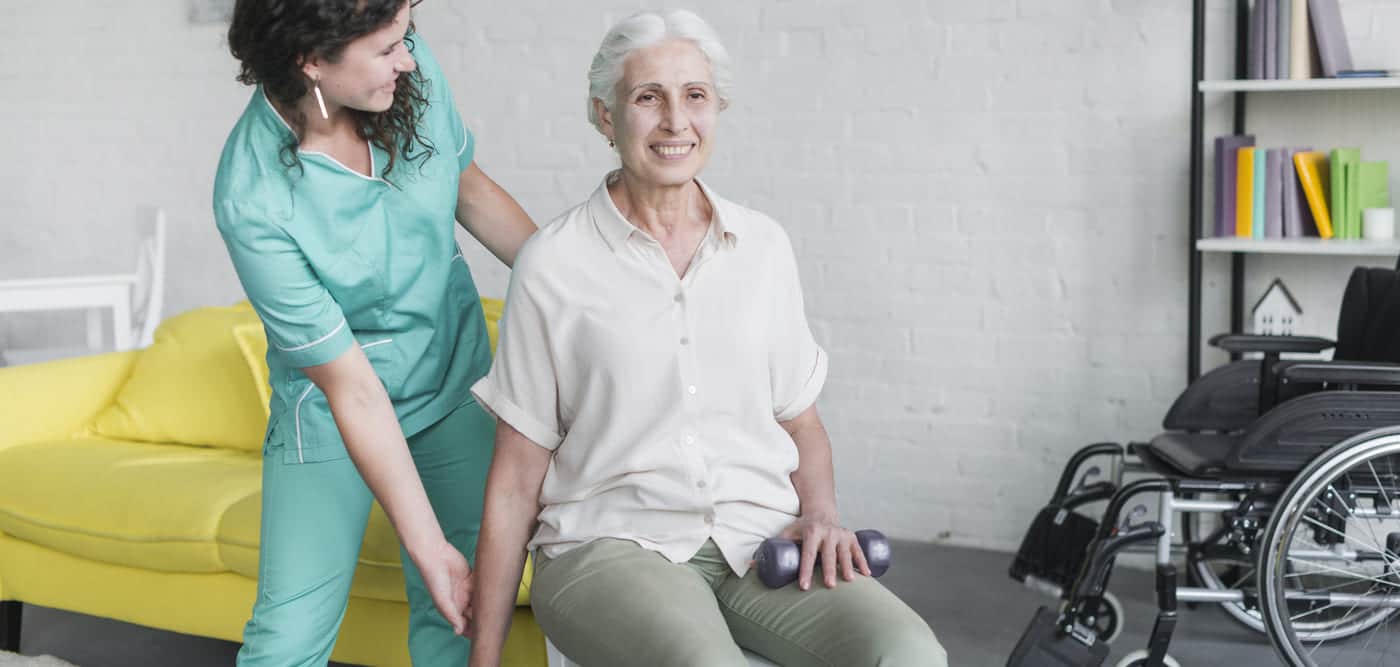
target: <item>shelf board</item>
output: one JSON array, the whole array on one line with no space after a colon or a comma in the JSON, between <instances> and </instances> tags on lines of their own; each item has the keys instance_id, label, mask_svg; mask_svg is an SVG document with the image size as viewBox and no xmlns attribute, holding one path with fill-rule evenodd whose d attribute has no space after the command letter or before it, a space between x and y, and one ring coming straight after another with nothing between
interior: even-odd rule
<instances>
[{"instance_id":1,"label":"shelf board","mask_svg":"<svg viewBox=\"0 0 1400 667\"><path fill-rule=\"evenodd\" d=\"M1198 82L1200 92L1286 92L1385 89L1400 89L1400 77L1386 77L1384 78L1321 78L1302 80L1210 80Z\"/></svg>"},{"instance_id":2,"label":"shelf board","mask_svg":"<svg viewBox=\"0 0 1400 667\"><path fill-rule=\"evenodd\" d=\"M1400 255L1400 240L1377 241L1306 238L1272 239L1224 238L1206 238L1197 241L1197 250L1204 252L1230 252L1274 254L1327 255L1356 256L1391 256Z\"/></svg>"}]
</instances>

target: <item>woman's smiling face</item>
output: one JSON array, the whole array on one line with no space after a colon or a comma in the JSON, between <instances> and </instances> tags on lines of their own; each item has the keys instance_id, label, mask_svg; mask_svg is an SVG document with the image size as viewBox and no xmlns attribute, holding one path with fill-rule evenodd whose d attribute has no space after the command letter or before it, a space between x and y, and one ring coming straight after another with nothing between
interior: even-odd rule
<instances>
[{"instance_id":1,"label":"woman's smiling face","mask_svg":"<svg viewBox=\"0 0 1400 667\"><path fill-rule=\"evenodd\" d=\"M707 163L713 146L713 131L721 106L713 84L710 64L699 48L687 40L669 40L637 50L627 56L612 108L599 110L604 132L615 144L625 170L643 182L654 185L680 185L690 182Z\"/></svg>"}]
</instances>

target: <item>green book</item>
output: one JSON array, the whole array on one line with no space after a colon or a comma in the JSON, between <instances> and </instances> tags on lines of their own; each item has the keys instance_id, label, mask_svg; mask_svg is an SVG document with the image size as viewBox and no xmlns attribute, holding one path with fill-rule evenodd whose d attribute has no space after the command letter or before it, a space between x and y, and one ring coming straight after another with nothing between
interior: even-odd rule
<instances>
[{"instance_id":1,"label":"green book","mask_svg":"<svg viewBox=\"0 0 1400 667\"><path fill-rule=\"evenodd\" d=\"M1388 162L1384 161L1361 162L1359 170L1359 209L1363 211L1369 208L1385 208L1390 207L1390 200L1388 166Z\"/></svg>"},{"instance_id":2,"label":"green book","mask_svg":"<svg viewBox=\"0 0 1400 667\"><path fill-rule=\"evenodd\" d=\"M1330 211L1337 238L1354 239L1360 238L1360 223L1361 215L1358 203L1360 191L1359 186L1360 148L1339 148L1331 151L1331 185L1332 199Z\"/></svg>"}]
</instances>

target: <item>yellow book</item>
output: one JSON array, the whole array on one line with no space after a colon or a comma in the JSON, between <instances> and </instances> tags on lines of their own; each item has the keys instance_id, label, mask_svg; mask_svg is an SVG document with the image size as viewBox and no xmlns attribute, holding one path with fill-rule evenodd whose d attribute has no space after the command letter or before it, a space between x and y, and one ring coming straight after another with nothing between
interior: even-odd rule
<instances>
[{"instance_id":1,"label":"yellow book","mask_svg":"<svg viewBox=\"0 0 1400 667\"><path fill-rule=\"evenodd\" d=\"M1255 148L1251 146L1238 148L1237 167L1236 208L1235 233L1237 237L1246 238L1252 238L1253 212L1254 208L1255 156Z\"/></svg>"},{"instance_id":2,"label":"yellow book","mask_svg":"<svg viewBox=\"0 0 1400 667\"><path fill-rule=\"evenodd\" d=\"M1335 236L1329 212L1328 203L1329 164L1325 153L1318 151L1295 152L1294 160L1298 177L1321 238L1327 239Z\"/></svg>"}]
</instances>

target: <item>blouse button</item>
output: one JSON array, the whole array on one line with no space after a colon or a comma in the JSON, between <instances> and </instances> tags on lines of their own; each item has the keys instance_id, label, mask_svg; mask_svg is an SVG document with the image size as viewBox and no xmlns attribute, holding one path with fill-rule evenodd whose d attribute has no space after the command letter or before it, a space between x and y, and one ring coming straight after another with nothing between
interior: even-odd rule
<instances>
[{"instance_id":1,"label":"blouse button","mask_svg":"<svg viewBox=\"0 0 1400 667\"><path fill-rule=\"evenodd\" d=\"M687 387L687 392L692 395L697 394L698 389L695 385L691 385Z\"/></svg>"}]
</instances>

